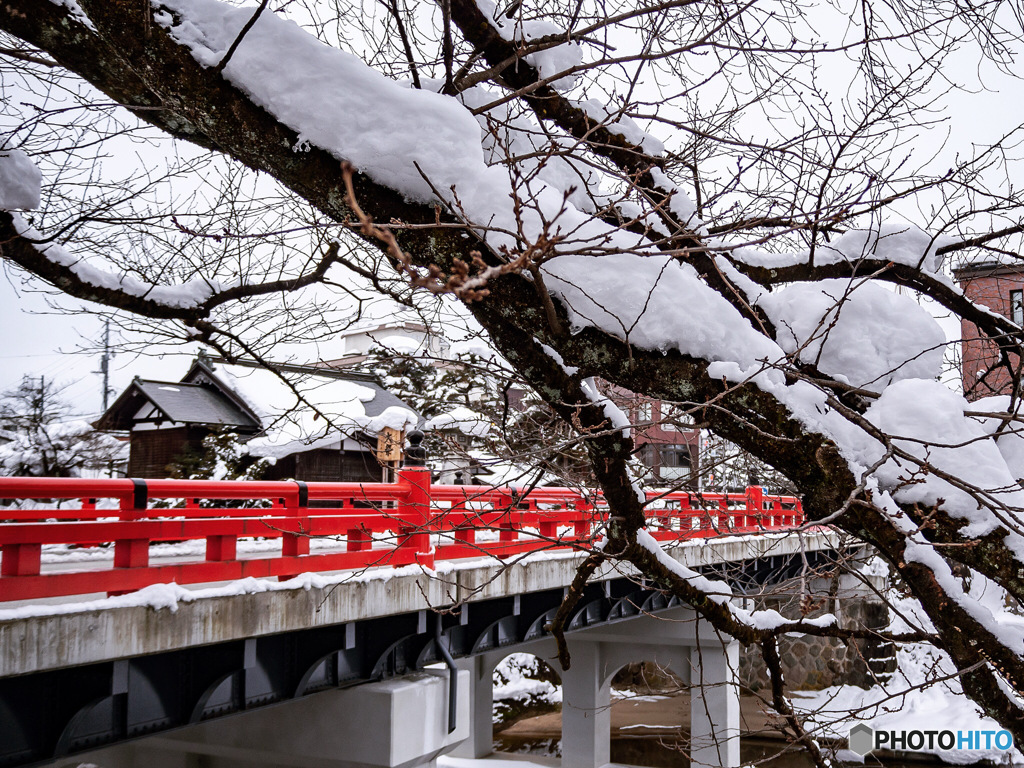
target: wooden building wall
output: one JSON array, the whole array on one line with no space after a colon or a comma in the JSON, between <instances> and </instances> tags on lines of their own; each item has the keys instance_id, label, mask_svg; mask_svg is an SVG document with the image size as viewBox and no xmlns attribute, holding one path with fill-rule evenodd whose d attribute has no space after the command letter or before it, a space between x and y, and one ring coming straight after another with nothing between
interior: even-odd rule
<instances>
[{"instance_id":1,"label":"wooden building wall","mask_svg":"<svg viewBox=\"0 0 1024 768\"><path fill-rule=\"evenodd\" d=\"M319 449L289 455L278 460L274 466L270 467L264 477L268 480L294 479L310 482L382 482L382 469L371 452L361 452Z\"/></svg>"},{"instance_id":2,"label":"wooden building wall","mask_svg":"<svg viewBox=\"0 0 1024 768\"><path fill-rule=\"evenodd\" d=\"M201 454L203 438L208 434L208 430L201 427L190 426L186 427L151 430L136 430L131 433L128 472L128 477L145 478L164 478L169 476L168 467L182 457L189 448Z\"/></svg>"}]
</instances>

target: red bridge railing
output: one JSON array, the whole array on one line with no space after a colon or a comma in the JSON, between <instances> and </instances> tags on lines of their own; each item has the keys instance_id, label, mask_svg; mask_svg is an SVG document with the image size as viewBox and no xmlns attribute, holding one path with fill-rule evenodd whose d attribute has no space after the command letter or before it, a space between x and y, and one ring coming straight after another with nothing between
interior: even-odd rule
<instances>
[{"instance_id":1,"label":"red bridge railing","mask_svg":"<svg viewBox=\"0 0 1024 768\"><path fill-rule=\"evenodd\" d=\"M104 479L0 478L0 602L94 593L123 594L157 583L198 584L252 577L288 578L304 572L324 572L417 564L432 568L435 562L486 556L508 558L540 550L590 547L607 512L601 499L571 488L540 487L525 492L509 488L431 484L429 469L409 466L398 471L397 482L382 484ZM766 496L758 486L739 494L699 494L683 492L649 494L650 532L659 540L702 538L726 534L777 531L800 525L803 510L795 497ZM62 501L29 510L2 503L15 499ZM74 549L83 549L84 558L66 557Z\"/></svg>"}]
</instances>

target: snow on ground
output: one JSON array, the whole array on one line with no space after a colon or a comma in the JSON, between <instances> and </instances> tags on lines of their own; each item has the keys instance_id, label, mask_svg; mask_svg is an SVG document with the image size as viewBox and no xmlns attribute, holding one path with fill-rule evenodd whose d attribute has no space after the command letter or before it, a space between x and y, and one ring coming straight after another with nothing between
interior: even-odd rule
<instances>
[{"instance_id":1,"label":"snow on ground","mask_svg":"<svg viewBox=\"0 0 1024 768\"><path fill-rule=\"evenodd\" d=\"M562 703L561 686L544 679L540 660L534 655L527 653L513 653L501 661L496 667L493 673L493 702L492 717L495 722L503 722L509 713L539 706L551 706Z\"/></svg>"},{"instance_id":2,"label":"snow on ground","mask_svg":"<svg viewBox=\"0 0 1024 768\"><path fill-rule=\"evenodd\" d=\"M850 727L856 722L864 722L877 730L966 731L971 730L998 731L1002 728L993 720L982 715L976 705L959 692L959 686L952 683L936 683L924 688L908 690L905 681L864 690L855 686L832 687L816 692L794 692L791 696L792 705L806 716L808 725L816 725L816 737L845 740ZM988 750L944 750L937 748L919 750L933 754L946 763L963 765L985 760L1001 763L1006 761L1007 753L993 747ZM906 669L908 665L928 665L936 660L922 646L899 651L901 668ZM1014 764L1020 764L1024 758L1015 748L1009 753ZM856 713L856 721L850 718L850 712Z\"/></svg>"},{"instance_id":3,"label":"snow on ground","mask_svg":"<svg viewBox=\"0 0 1024 768\"><path fill-rule=\"evenodd\" d=\"M964 695L951 660L945 653L927 644L907 644L897 649L897 669L890 679L867 690L854 686L837 686L814 692L793 692L792 705L805 716L808 725L813 727L818 737L845 740L850 727L860 721L876 729L904 731L1000 731L1001 726L981 713L979 707ZM1007 753L994 747L988 750L943 750L937 747L931 750L923 749L949 764L972 764L984 759L1003 764L1009 759L1016 766L1024 762L1024 755L1016 748ZM917 601L890 593L888 598L893 607L890 631L903 632L913 628L908 621L926 630L932 629ZM1005 591L976 578L964 594L968 600L992 610L1004 601ZM1013 616L1016 626L1024 626L1024 617Z\"/></svg>"}]
</instances>

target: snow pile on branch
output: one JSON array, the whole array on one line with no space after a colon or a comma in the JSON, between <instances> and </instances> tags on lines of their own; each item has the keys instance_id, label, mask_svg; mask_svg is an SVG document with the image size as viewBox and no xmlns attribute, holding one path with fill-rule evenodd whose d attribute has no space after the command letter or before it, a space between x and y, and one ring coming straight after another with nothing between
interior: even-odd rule
<instances>
[{"instance_id":1,"label":"snow pile on branch","mask_svg":"<svg viewBox=\"0 0 1024 768\"><path fill-rule=\"evenodd\" d=\"M506 19L491 0L476 0L478 7L504 39L513 42L523 42L527 43L547 37L568 37L566 30L548 22L537 20ZM578 43L566 42L526 56L525 61L535 68L544 80L582 64L582 51ZM571 74L550 82L552 87L560 91L570 90L575 84L577 78Z\"/></svg>"},{"instance_id":2,"label":"snow pile on branch","mask_svg":"<svg viewBox=\"0 0 1024 768\"><path fill-rule=\"evenodd\" d=\"M974 419L988 435L993 436L1001 455L1013 477L1019 481L1024 478L1024 429L1020 420L1022 416L1019 402L1012 409L1010 396L1000 395L980 399L973 402L968 409L973 412L1005 414L1005 418L985 417L974 417Z\"/></svg>"},{"instance_id":3,"label":"snow pile on branch","mask_svg":"<svg viewBox=\"0 0 1024 768\"><path fill-rule=\"evenodd\" d=\"M42 176L40 170L26 153L20 150L0 151L0 210L12 210L16 209L33 210L39 208L41 200L41 188Z\"/></svg>"},{"instance_id":4,"label":"snow pile on branch","mask_svg":"<svg viewBox=\"0 0 1024 768\"><path fill-rule=\"evenodd\" d=\"M222 282L205 278L195 278L179 285L161 286L145 282L127 274L117 275L94 266L83 258L74 254L58 243L45 244L46 238L38 230L31 226L18 214L11 213L15 231L22 237L35 242L34 247L52 263L66 267L83 282L96 287L116 291L169 307L187 309L198 307L215 294L232 287Z\"/></svg>"},{"instance_id":5,"label":"snow pile on branch","mask_svg":"<svg viewBox=\"0 0 1024 768\"><path fill-rule=\"evenodd\" d=\"M812 619L804 618L798 622L784 617L777 611L772 609L749 611L730 604L733 595L732 588L723 580L710 579L683 565L670 556L659 543L647 530L642 529L637 532L637 544L652 553L662 566L718 604L727 606L734 619L739 623L744 624L756 630L776 630L786 626L800 624L821 627L833 626L836 622L836 617L832 614L826 614Z\"/></svg>"},{"instance_id":6,"label":"snow pile on branch","mask_svg":"<svg viewBox=\"0 0 1024 768\"><path fill-rule=\"evenodd\" d=\"M816 246L812 261L810 250L804 250L781 254L770 253L754 248L740 248L732 252L733 257L747 265L771 268L778 268L810 263L820 266L843 263L854 263L867 259L871 259L919 268L949 284L949 280L941 275L941 256L936 252L947 240L933 237L914 225L884 223L880 225L848 231L829 243L820 243Z\"/></svg>"},{"instance_id":7,"label":"snow pile on branch","mask_svg":"<svg viewBox=\"0 0 1024 768\"><path fill-rule=\"evenodd\" d=\"M962 533L970 539L990 532L1000 524L992 509L1004 505L1024 508L1024 493L1017 484L995 441L991 439L979 421L964 414L969 405L964 398L937 381L911 379L897 382L885 389L864 415L866 419L886 434L894 436L891 444L912 458L891 457L878 469L875 476L883 489L891 489L895 500L902 503L920 503L930 506L943 501L942 509L965 522ZM864 466L872 465L884 456L885 448L878 440L864 439L862 452L854 458ZM1009 534L1008 543L1020 556L1024 555L1024 544L1018 534ZM926 473L913 459L932 465Z\"/></svg>"},{"instance_id":8,"label":"snow pile on branch","mask_svg":"<svg viewBox=\"0 0 1024 768\"><path fill-rule=\"evenodd\" d=\"M781 346L786 353L797 355L801 362L815 365L819 370L853 386L879 391L894 381L909 378L933 379L938 377L942 369L945 335L933 317L910 297L901 295L868 280L824 280L811 283L795 283L776 292L763 294L757 302L766 311L777 328Z\"/></svg>"},{"instance_id":9,"label":"snow pile on branch","mask_svg":"<svg viewBox=\"0 0 1024 768\"><path fill-rule=\"evenodd\" d=\"M248 32L222 74L300 136L296 152L311 143L349 161L377 181L422 202L435 199L431 187L417 169L417 165L438 190L446 190L484 169L480 130L474 118L456 100L423 90L405 88L369 67L357 57L319 42L293 22L265 13ZM153 0L156 22L166 27L175 41L188 48L198 62L210 68L218 65L253 13L253 7L238 8L216 0Z\"/></svg>"}]
</instances>

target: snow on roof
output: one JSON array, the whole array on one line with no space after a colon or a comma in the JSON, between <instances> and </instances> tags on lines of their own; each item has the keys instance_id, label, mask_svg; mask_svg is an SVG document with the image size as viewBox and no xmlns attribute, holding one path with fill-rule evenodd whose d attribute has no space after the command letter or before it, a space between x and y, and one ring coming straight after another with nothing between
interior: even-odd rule
<instances>
[{"instance_id":1,"label":"snow on roof","mask_svg":"<svg viewBox=\"0 0 1024 768\"><path fill-rule=\"evenodd\" d=\"M245 364L228 364L219 362L203 368L210 371L215 379L232 390L259 416L264 431L247 442L250 454L271 458L279 458L293 453L331 446L358 433L376 434L386 427L402 430L417 423L418 415L400 400L372 381L356 380L325 371L321 373L283 370L277 371Z\"/></svg>"},{"instance_id":2,"label":"snow on roof","mask_svg":"<svg viewBox=\"0 0 1024 768\"><path fill-rule=\"evenodd\" d=\"M252 431L260 426L258 422L220 393L198 384L172 383L142 380L137 380L132 383L145 394L147 398L171 420L180 423L220 424L225 426L240 427Z\"/></svg>"},{"instance_id":3,"label":"snow on roof","mask_svg":"<svg viewBox=\"0 0 1024 768\"><path fill-rule=\"evenodd\" d=\"M428 431L435 430L457 430L466 435L476 437L485 437L491 426L491 422L464 406L456 406L447 412L434 417L428 420L422 428Z\"/></svg>"}]
</instances>

